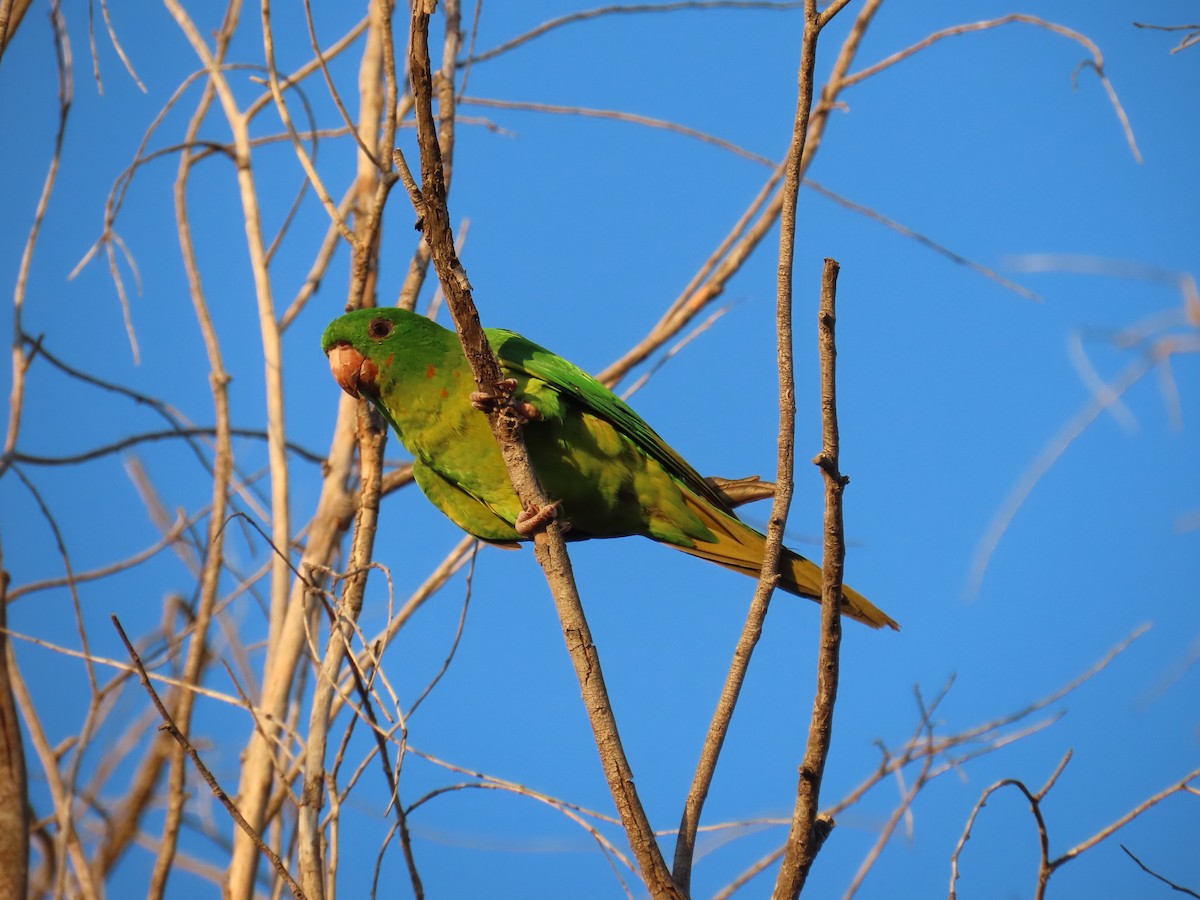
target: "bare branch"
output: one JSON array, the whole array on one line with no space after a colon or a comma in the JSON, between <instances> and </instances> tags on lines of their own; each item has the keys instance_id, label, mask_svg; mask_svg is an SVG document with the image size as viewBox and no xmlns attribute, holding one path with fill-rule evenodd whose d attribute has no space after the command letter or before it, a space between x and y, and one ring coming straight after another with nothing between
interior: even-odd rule
<instances>
[{"instance_id":1,"label":"bare branch","mask_svg":"<svg viewBox=\"0 0 1200 900\"><path fill-rule=\"evenodd\" d=\"M547 22L497 47L479 54L469 56L461 65L475 64L497 57L562 26L609 15L729 8L777 10L792 10L801 7L801 2L771 2L767 0L679 0L679 2L648 4L628 4L612 5L565 15Z\"/></svg>"},{"instance_id":2,"label":"bare branch","mask_svg":"<svg viewBox=\"0 0 1200 900\"><path fill-rule=\"evenodd\" d=\"M1171 881L1148 867L1131 851L1122 843L1121 848L1143 871L1172 888L1174 891L1179 892L1200 900L1200 894L1195 891Z\"/></svg>"},{"instance_id":3,"label":"bare branch","mask_svg":"<svg viewBox=\"0 0 1200 900\"><path fill-rule=\"evenodd\" d=\"M1165 337L1124 369L1101 394L1095 396L1069 419L1039 453L1022 474L989 523L973 554L964 591L968 597L976 597L996 547L1028 497L1041 479L1074 442L1104 411L1158 365L1174 354L1196 343L1195 349L1200 349L1200 342L1185 342Z\"/></svg>"},{"instance_id":4,"label":"bare branch","mask_svg":"<svg viewBox=\"0 0 1200 900\"><path fill-rule=\"evenodd\" d=\"M1185 775L1181 779L1148 798L1116 820L1050 862L1051 869L1056 869L1110 837L1126 825L1167 798L1178 793L1197 793L1198 787L1192 784L1200 779L1200 767Z\"/></svg>"},{"instance_id":5,"label":"bare branch","mask_svg":"<svg viewBox=\"0 0 1200 900\"><path fill-rule=\"evenodd\" d=\"M564 636L576 671L608 783L651 896L678 897L682 894L673 882L637 794L604 683L599 657L588 628L559 526L553 523L535 535L535 556L545 572L560 615ZM432 111L433 87L428 45L429 14L420 3L413 5L409 58L421 159L423 206L417 209L448 304L479 390L497 397L501 372L481 327L467 275L457 257L446 201L446 184L442 155ZM510 407L499 406L488 415L518 497L528 508L543 509L549 504L529 461L517 420ZM452 97L453 86L443 84L439 97L444 110L447 97Z\"/></svg>"},{"instance_id":6,"label":"bare branch","mask_svg":"<svg viewBox=\"0 0 1200 900\"><path fill-rule=\"evenodd\" d=\"M1142 163L1142 157L1126 113L1115 91L1104 70L1104 59L1099 47L1087 36L1064 26L1028 14L1010 14L1000 18L959 25L937 31L918 42L865 69L844 77L840 87L849 87L862 81L946 38L987 30L1010 24L1019 23L1033 25L1071 39L1083 46L1091 55L1091 59L1082 64L1092 68L1100 79L1123 129L1127 142L1136 161Z\"/></svg>"},{"instance_id":7,"label":"bare branch","mask_svg":"<svg viewBox=\"0 0 1200 900\"><path fill-rule=\"evenodd\" d=\"M68 859L76 876L76 888L85 900L97 900L101 895L86 857L73 818L71 808L74 799L68 785L64 782L55 750L51 745L39 718L26 684L13 655L9 652L6 659L9 683L25 724L27 737L41 764L54 809L53 817L60 832L54 842L54 849L59 861L56 867L59 885L65 880Z\"/></svg>"},{"instance_id":8,"label":"bare branch","mask_svg":"<svg viewBox=\"0 0 1200 900\"><path fill-rule=\"evenodd\" d=\"M7 618L9 573L3 568L3 557L0 553L0 896L27 897L29 857L29 805L26 764L22 737L10 674L17 667L7 632Z\"/></svg>"},{"instance_id":9,"label":"bare branch","mask_svg":"<svg viewBox=\"0 0 1200 900\"><path fill-rule=\"evenodd\" d=\"M361 477L361 495L350 559L351 574L345 581L341 603L330 629L328 647L321 663L312 701L304 765L304 784L299 822L301 875L307 894L317 900L325 897L325 869L323 865L323 835L319 825L321 803L325 792L325 764L328 730L332 722L330 711L342 664L349 650L353 627L361 613L378 520L383 449L387 438L386 426L364 399L360 399L358 424Z\"/></svg>"},{"instance_id":10,"label":"bare branch","mask_svg":"<svg viewBox=\"0 0 1200 900\"><path fill-rule=\"evenodd\" d=\"M1176 31L1185 31L1189 32L1182 39L1178 45L1169 52L1174 54L1200 43L1200 23L1196 23L1171 26L1166 26L1134 22L1133 25L1138 28L1171 32Z\"/></svg>"},{"instance_id":11,"label":"bare branch","mask_svg":"<svg viewBox=\"0 0 1200 900\"><path fill-rule=\"evenodd\" d=\"M28 9L32 5L32 0L0 0L0 60L4 59L3 55Z\"/></svg>"},{"instance_id":12,"label":"bare branch","mask_svg":"<svg viewBox=\"0 0 1200 900\"><path fill-rule=\"evenodd\" d=\"M163 728L189 756L197 770L209 786L215 797L219 800L242 831L252 838L262 854L267 858L298 899L306 897L278 855L267 846L246 820L233 802L221 788L215 778L207 768L186 736L178 728L154 689L138 655L116 616L112 616L112 620L140 676L143 685L164 723Z\"/></svg>"},{"instance_id":13,"label":"bare branch","mask_svg":"<svg viewBox=\"0 0 1200 900\"><path fill-rule=\"evenodd\" d=\"M832 738L833 716L839 681L841 628L841 603L845 549L842 503L842 494L849 479L841 474L839 466L840 447L836 393L836 283L839 267L835 260L825 259L819 315L819 345L821 369L822 451L813 461L822 469L825 485L825 504L822 608L816 691L806 751L800 770L795 811L775 891L776 900L796 897L802 889L815 858L834 823L832 818L818 815L821 783Z\"/></svg>"},{"instance_id":14,"label":"bare branch","mask_svg":"<svg viewBox=\"0 0 1200 900\"><path fill-rule=\"evenodd\" d=\"M976 272L1027 299L1038 301L1042 299L1037 293L1002 276L993 269L968 258L925 235L864 205L855 202L810 179L805 179L804 186L813 190L822 196L858 214L865 216L910 239L957 264L968 268Z\"/></svg>"},{"instance_id":15,"label":"bare branch","mask_svg":"<svg viewBox=\"0 0 1200 900\"><path fill-rule=\"evenodd\" d=\"M617 110L607 110L533 102L465 96L459 101L463 104L492 108L521 110L561 115L569 115L618 121L674 132L713 145L756 163L772 168L776 164L769 158L756 154L722 138L670 121Z\"/></svg>"}]
</instances>

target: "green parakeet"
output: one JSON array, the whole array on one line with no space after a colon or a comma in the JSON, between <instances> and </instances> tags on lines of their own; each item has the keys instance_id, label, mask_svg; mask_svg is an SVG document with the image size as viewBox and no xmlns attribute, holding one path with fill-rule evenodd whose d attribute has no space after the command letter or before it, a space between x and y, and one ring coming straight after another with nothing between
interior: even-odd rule
<instances>
[{"instance_id":1,"label":"green parakeet","mask_svg":"<svg viewBox=\"0 0 1200 900\"><path fill-rule=\"evenodd\" d=\"M760 574L766 537L737 518L726 496L700 475L623 401L587 373L557 355L513 332L489 328L486 333L506 378L511 379L513 403L527 421L522 431L532 463L548 496L559 503L558 515L568 526L567 540L642 535L755 578ZM329 324L321 340L336 380L351 396L366 396L392 426L414 458L414 479L430 501L465 531L487 542L506 544L528 539L527 517L515 493L487 419L479 410L472 374L456 334L422 316L398 308L355 310ZM780 588L798 596L820 599L822 577L819 566L785 548L781 562ZM843 587L843 613L871 626L899 628L896 622L849 587Z\"/></svg>"}]
</instances>

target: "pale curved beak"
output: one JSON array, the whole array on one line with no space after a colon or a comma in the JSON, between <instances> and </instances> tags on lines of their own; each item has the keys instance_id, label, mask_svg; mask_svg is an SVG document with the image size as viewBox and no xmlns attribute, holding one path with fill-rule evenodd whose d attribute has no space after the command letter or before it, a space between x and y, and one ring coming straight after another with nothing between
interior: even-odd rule
<instances>
[{"instance_id":1,"label":"pale curved beak","mask_svg":"<svg viewBox=\"0 0 1200 900\"><path fill-rule=\"evenodd\" d=\"M332 373L339 386L352 397L358 398L362 393L377 394L377 379L379 371L375 363L366 358L349 343L340 342L329 348L328 357Z\"/></svg>"}]
</instances>

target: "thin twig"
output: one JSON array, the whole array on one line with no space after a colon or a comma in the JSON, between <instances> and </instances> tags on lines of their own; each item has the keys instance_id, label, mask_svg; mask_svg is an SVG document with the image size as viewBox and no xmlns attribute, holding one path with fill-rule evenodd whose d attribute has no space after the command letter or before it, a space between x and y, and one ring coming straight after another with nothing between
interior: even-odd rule
<instances>
[{"instance_id":1,"label":"thin twig","mask_svg":"<svg viewBox=\"0 0 1200 900\"><path fill-rule=\"evenodd\" d=\"M12 459L16 462L40 466L69 466L118 453L140 444L174 438L201 437L217 437L220 429L213 427L180 427L171 429L148 432L132 435L94 449L73 454L58 456L45 456L15 452ZM326 457L290 441L286 441L285 445L288 451L309 462L321 465ZM233 437L263 440L269 440L269 435L261 429L229 428L229 435Z\"/></svg>"},{"instance_id":2,"label":"thin twig","mask_svg":"<svg viewBox=\"0 0 1200 900\"><path fill-rule=\"evenodd\" d=\"M834 822L818 818L820 785L832 735L832 716L837 691L841 620L840 616L842 573L845 549L840 498L846 482L838 470L839 448L835 384L836 348L834 334L837 263L826 258L823 272L818 323L823 434L821 454L814 461L823 470L825 485L825 534L817 686L805 754L801 765L791 829L773 895L778 900L791 900L802 890L812 864ZM794 379L791 369L793 268L795 249L796 207L813 104L816 49L821 28L835 14L837 3L819 15L815 0L805 0L805 25L801 45L798 97L793 136L784 184L779 257L777 330L780 348L781 411L790 406L789 428L781 414L781 447L776 509L782 492L790 500L794 455L791 443L795 414ZM779 528L778 540L785 522L772 517L771 526ZM768 532L768 554L779 553Z\"/></svg>"},{"instance_id":3,"label":"thin twig","mask_svg":"<svg viewBox=\"0 0 1200 900\"><path fill-rule=\"evenodd\" d=\"M987 526L972 555L964 592L970 598L977 596L994 552L1028 497L1041 479L1076 440L1100 415L1154 368L1178 349L1177 341L1164 339L1148 353L1130 363L1118 376L1110 381L1104 394L1093 397L1074 414L1042 449L1014 484Z\"/></svg>"},{"instance_id":4,"label":"thin twig","mask_svg":"<svg viewBox=\"0 0 1200 900\"><path fill-rule=\"evenodd\" d=\"M1200 780L1200 767L1193 770L1174 783L1143 801L1113 822L1051 861L1049 866L1055 870L1110 837L1126 825L1167 798L1177 793L1200 793L1191 783Z\"/></svg>"},{"instance_id":5,"label":"thin twig","mask_svg":"<svg viewBox=\"0 0 1200 900\"><path fill-rule=\"evenodd\" d=\"M1147 866L1131 851L1123 844L1119 846L1142 870L1156 879L1162 882L1177 892L1183 893L1198 900L1200 900L1200 894L1193 890L1184 886L1177 884L1151 869Z\"/></svg>"},{"instance_id":6,"label":"thin twig","mask_svg":"<svg viewBox=\"0 0 1200 900\"><path fill-rule=\"evenodd\" d=\"M1200 23L1195 23L1171 26L1165 26L1136 22L1131 23L1137 28L1164 31L1189 31L1181 40L1179 44L1169 51L1172 55L1200 43Z\"/></svg>"},{"instance_id":7,"label":"thin twig","mask_svg":"<svg viewBox=\"0 0 1200 900\"><path fill-rule=\"evenodd\" d=\"M772 160L748 150L734 143L711 134L663 119L641 115L619 110L598 109L533 102L467 96L460 99L462 104L492 108L522 110L536 112L613 120L674 132L718 147L746 159L771 168L776 164Z\"/></svg>"},{"instance_id":8,"label":"thin twig","mask_svg":"<svg viewBox=\"0 0 1200 900\"><path fill-rule=\"evenodd\" d=\"M842 82L842 87L848 87L858 83L946 38L982 31L1017 23L1033 25L1068 38L1080 44L1092 55L1084 64L1095 71L1107 94L1122 127L1126 139L1135 160L1140 163L1142 158L1126 112L1105 72L1103 56L1098 46L1089 37L1067 27L1032 15L1015 13L994 19L957 25L934 32L923 39L871 66L845 77Z\"/></svg>"},{"instance_id":9,"label":"thin twig","mask_svg":"<svg viewBox=\"0 0 1200 900\"><path fill-rule=\"evenodd\" d=\"M804 760L800 766L795 812L775 891L776 900L797 897L825 838L835 823L832 818L818 815L821 784L832 738L834 708L838 691L841 630L840 610L845 550L842 504L842 494L849 479L841 474L839 466L840 445L836 396L836 283L839 267L836 261L826 258L823 271L819 321L819 341L821 370L822 452L812 461L822 469L825 485L824 546L820 640L818 653L817 686Z\"/></svg>"},{"instance_id":10,"label":"thin twig","mask_svg":"<svg viewBox=\"0 0 1200 900\"><path fill-rule=\"evenodd\" d=\"M474 64L497 57L549 32L566 25L614 14L656 13L665 12L729 8L742 9L793 10L800 6L800 2L773 2L769 0L676 0L678 2L611 5L565 15L551 20L496 47L478 54L469 56L461 65Z\"/></svg>"},{"instance_id":11,"label":"thin twig","mask_svg":"<svg viewBox=\"0 0 1200 900\"><path fill-rule=\"evenodd\" d=\"M189 757L216 797L226 809L242 831L250 837L263 855L268 858L280 876L285 881L295 897L304 899L305 895L291 876L283 862L251 827L205 765L187 737L180 731L155 690L135 649L126 634L117 616L113 615L111 619L139 674L142 683L164 723L162 727L180 746Z\"/></svg>"},{"instance_id":12,"label":"thin twig","mask_svg":"<svg viewBox=\"0 0 1200 900\"><path fill-rule=\"evenodd\" d=\"M810 179L804 179L804 186L849 210L879 223L903 236L912 240L956 264L970 269L1027 299L1040 302L1042 298L1035 292L1001 275L995 270L971 259L959 253L923 234L871 208L855 202Z\"/></svg>"}]
</instances>

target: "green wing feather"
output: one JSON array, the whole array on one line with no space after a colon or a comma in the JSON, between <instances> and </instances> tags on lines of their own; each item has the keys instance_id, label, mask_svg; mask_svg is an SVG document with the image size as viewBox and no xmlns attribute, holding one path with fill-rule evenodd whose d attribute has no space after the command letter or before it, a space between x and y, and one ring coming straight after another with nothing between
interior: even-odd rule
<instances>
[{"instance_id":1,"label":"green wing feather","mask_svg":"<svg viewBox=\"0 0 1200 900\"><path fill-rule=\"evenodd\" d=\"M511 375L522 375L545 382L609 424L657 462L677 484L686 506L712 534L712 541L671 542L676 548L752 577L760 575L766 537L737 518L726 499L655 432L631 407L589 374L563 358L513 332L489 328L488 337L504 369ZM792 593L819 600L822 589L822 571L816 564L784 547L780 562L780 586ZM843 608L844 614L877 628L885 626L898 630L900 625L851 588L843 585Z\"/></svg>"},{"instance_id":2,"label":"green wing feather","mask_svg":"<svg viewBox=\"0 0 1200 900\"><path fill-rule=\"evenodd\" d=\"M498 329L487 329L489 340L503 367L512 374L521 374L543 381L576 400L581 406L610 424L663 467L669 475L695 494L732 516L733 510L721 494L654 431L639 415L612 391L588 373L561 357L514 332Z\"/></svg>"}]
</instances>

